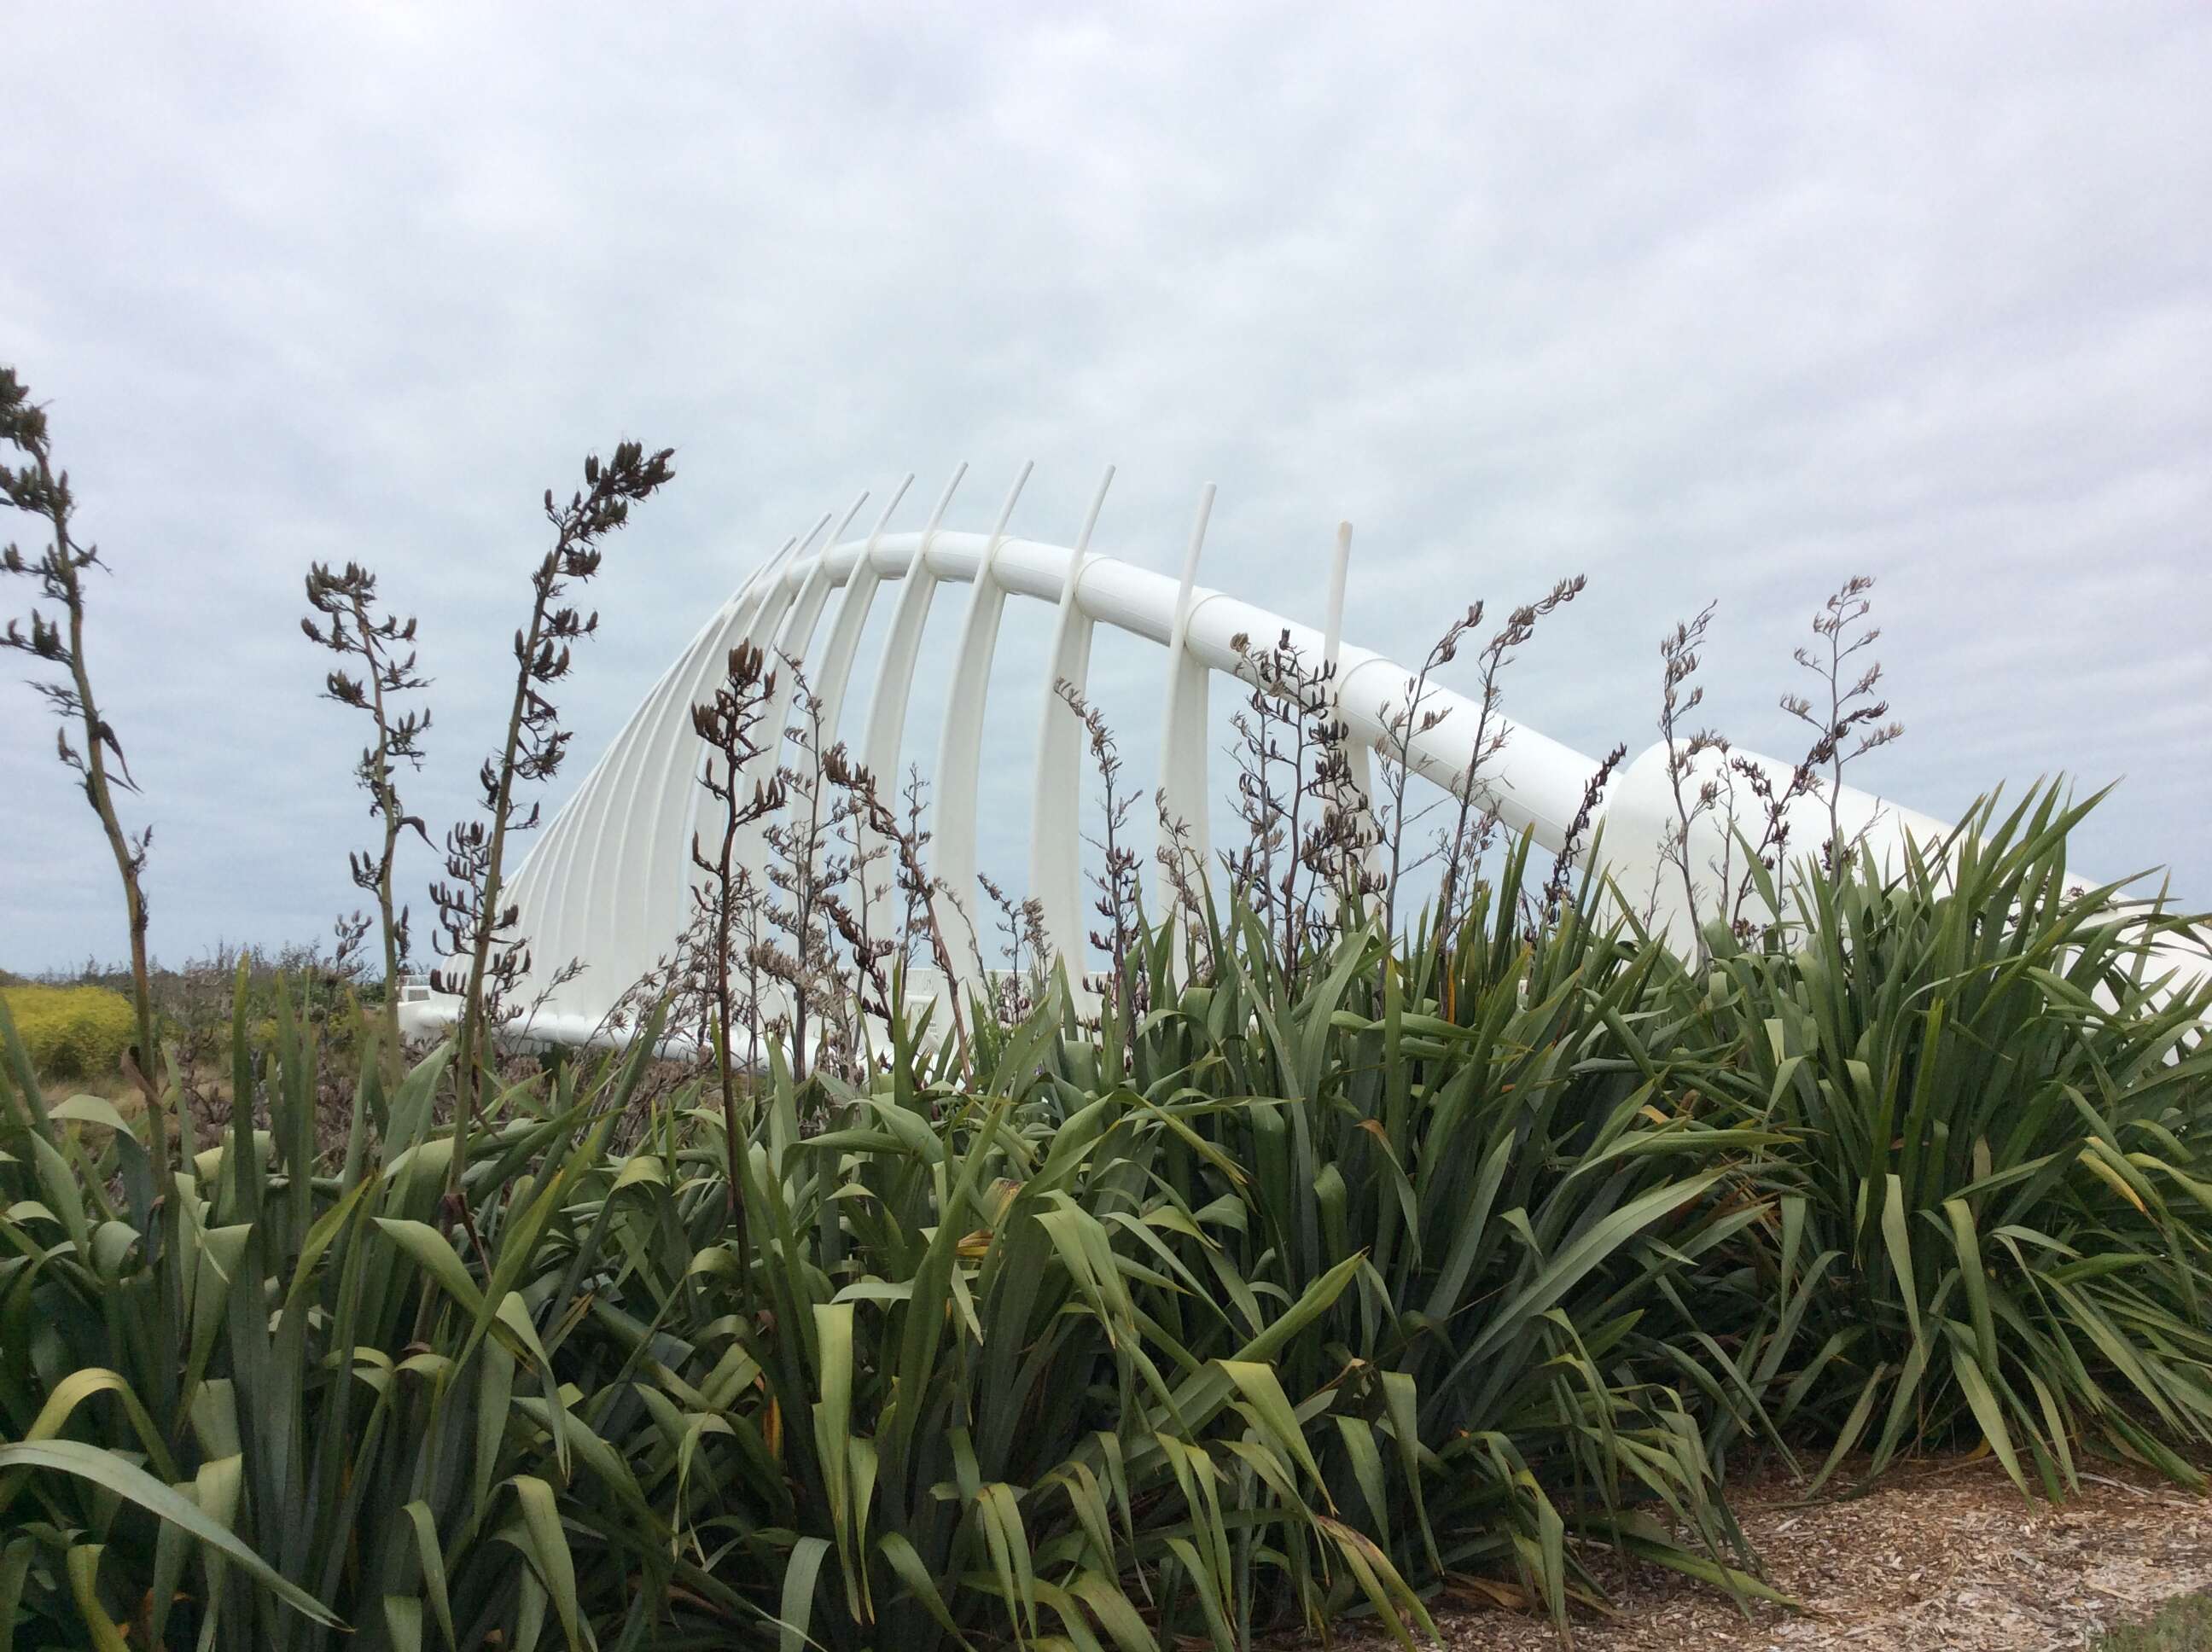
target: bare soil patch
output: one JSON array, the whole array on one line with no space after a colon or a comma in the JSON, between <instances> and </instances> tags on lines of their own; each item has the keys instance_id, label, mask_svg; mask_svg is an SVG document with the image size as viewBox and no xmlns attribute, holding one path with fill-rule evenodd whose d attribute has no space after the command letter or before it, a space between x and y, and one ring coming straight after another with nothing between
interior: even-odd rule
<instances>
[{"instance_id":1,"label":"bare soil patch","mask_svg":"<svg viewBox=\"0 0 2212 1652\"><path fill-rule=\"evenodd\" d=\"M2024 1498L1990 1460L1960 1459L1894 1470L1869 1493L1810 1503L1784 1477L1737 1489L1734 1499L1746 1536L1765 1564L1770 1582L1800 1603L1800 1611L1753 1605L1748 1617L1721 1592L1653 1568L1641 1568L1625 1586L1607 1578L1613 1613L1577 1615L1572 1643L1581 1652L1826 1652L1831 1649L1925 1652L2077 1652L2106 1629L2148 1619L2164 1600L2212 1587L2212 1498L2124 1468L2097 1465L2078 1497L2060 1506ZM1547 1619L1480 1606L1472 1594L1437 1601L1431 1610L1454 1652L1555 1652L1560 1643ZM1389 1643L1370 1633L1340 1638L1340 1646L1377 1649Z\"/></svg>"}]
</instances>

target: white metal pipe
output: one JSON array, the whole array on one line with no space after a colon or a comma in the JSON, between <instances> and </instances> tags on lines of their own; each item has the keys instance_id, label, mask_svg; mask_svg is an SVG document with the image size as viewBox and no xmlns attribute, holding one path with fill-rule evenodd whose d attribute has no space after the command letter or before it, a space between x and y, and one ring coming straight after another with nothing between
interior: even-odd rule
<instances>
[{"instance_id":1,"label":"white metal pipe","mask_svg":"<svg viewBox=\"0 0 2212 1652\"><path fill-rule=\"evenodd\" d=\"M915 543L902 581L900 598L878 668L862 744L863 760L880 784L895 795L898 786L898 763L913 678L917 667L921 641L934 589L941 576L932 568L931 552L945 513L967 470L964 461L956 469L927 525ZM988 539L972 535L964 537L980 540L961 577L972 580L981 564Z\"/></svg>"},{"instance_id":2,"label":"white metal pipe","mask_svg":"<svg viewBox=\"0 0 2212 1652\"><path fill-rule=\"evenodd\" d=\"M1182 844L1203 867L1209 860L1207 758L1209 733L1209 671L1204 661L1194 657L1190 646L1197 570L1217 489L1210 481L1202 489L1184 558L1168 637L1160 756L1158 848L1178 852L1167 840L1170 827L1186 833ZM1167 866L1157 858L1148 871L1153 912L1165 915L1173 909Z\"/></svg>"},{"instance_id":3,"label":"white metal pipe","mask_svg":"<svg viewBox=\"0 0 2212 1652\"><path fill-rule=\"evenodd\" d=\"M974 946L960 946L952 930L946 930L957 982L964 993L978 993L984 986L979 957L992 931L976 877L978 793L990 670L1006 593L994 576L994 556L1034 464L1025 462L1010 489L970 585L969 599L953 663L935 769L936 798L932 855L934 871L959 910L939 918L959 928L963 919L973 932Z\"/></svg>"},{"instance_id":4,"label":"white metal pipe","mask_svg":"<svg viewBox=\"0 0 2212 1652\"><path fill-rule=\"evenodd\" d=\"M1342 633L1342 625L1353 525L1346 521L1339 523L1330 569L1324 625L1323 660L1333 668L1338 661Z\"/></svg>"},{"instance_id":5,"label":"white metal pipe","mask_svg":"<svg viewBox=\"0 0 2212 1652\"><path fill-rule=\"evenodd\" d=\"M1079 586L1089 562L1089 545L1115 470L1110 464L1104 471L1065 568L1057 602L1054 645L1048 665L1035 766L1030 828L1030 892L1042 904L1045 934L1059 954L1081 962L1087 932L1081 916L1081 767L1085 731L1072 706L1060 699L1056 685L1066 682L1079 697L1087 691L1092 624L1079 602Z\"/></svg>"},{"instance_id":6,"label":"white metal pipe","mask_svg":"<svg viewBox=\"0 0 2212 1652\"><path fill-rule=\"evenodd\" d=\"M855 653L873 598L883 578L872 558L888 522L915 479L910 471L899 482L864 544L842 561L834 551L817 559L806 577L820 574L831 588L842 588L844 593L820 667L813 672L813 690L822 701L823 726L834 738L841 726L842 712Z\"/></svg>"}]
</instances>

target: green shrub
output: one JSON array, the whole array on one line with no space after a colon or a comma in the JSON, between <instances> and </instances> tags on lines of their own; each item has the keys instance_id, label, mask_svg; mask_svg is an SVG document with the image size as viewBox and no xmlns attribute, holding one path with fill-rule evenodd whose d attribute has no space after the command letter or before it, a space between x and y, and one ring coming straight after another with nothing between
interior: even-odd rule
<instances>
[{"instance_id":1,"label":"green shrub","mask_svg":"<svg viewBox=\"0 0 2212 1652\"><path fill-rule=\"evenodd\" d=\"M156 1210L144 1150L112 1106L87 1096L58 1104L48 1121L21 1103L27 1063L0 1016L0 1644L315 1649L540 1646L549 1632L577 1647L580 1599L609 1613L641 1572L665 1586L670 1534L632 1493L620 1558L578 1572L562 1533L562 1508L600 1512L582 1480L602 1471L627 1490L631 1478L569 1413L535 1326L560 1278L546 1242L584 1168L600 1163L623 1090L574 1091L572 1068L550 1096L502 1095L471 1139L472 1225L497 1258L488 1291L436 1227L450 1139L428 1127L446 1051L432 1055L386 1098L372 1068L356 1096L353 1131L332 1180L313 1186L315 1042L280 1002L275 1059L259 1087L267 1129L241 1104L227 1132L178 1169L178 1210ZM381 1154L369 1151L370 1113L386 1120ZM634 1070L609 1066L609 1086L635 1079ZM233 1043L251 1042L241 1003Z\"/></svg>"},{"instance_id":2,"label":"green shrub","mask_svg":"<svg viewBox=\"0 0 2212 1652\"><path fill-rule=\"evenodd\" d=\"M2078 1487L2076 1456L2085 1446L2149 1465L2179 1482L2202 1483L2194 1462L2212 1442L2212 1049L2204 1038L2212 985L2170 991L2150 944L2172 920L2153 914L2116 920L2103 890L2069 891L2063 876L2066 835L2081 816L2045 791L2002 820L1984 808L1970 823L1948 866L1917 864L1888 878L1858 871L1803 884L1804 926L1753 951L1721 936L1697 1011L1710 1042L1735 1054L1710 1086L1778 1139L1760 1169L1776 1219L1753 1230L1747 1270L1726 1281L1738 1314L1730 1380L1761 1395L1776 1428L1828 1450L1827 1473L1855 1446L1869 1449L1876 1473L1901 1449L1988 1444L2014 1479L2057 1496ZM1728 1297L1699 1302L1709 1325Z\"/></svg>"},{"instance_id":3,"label":"green shrub","mask_svg":"<svg viewBox=\"0 0 2212 1652\"><path fill-rule=\"evenodd\" d=\"M98 1081L113 1076L135 1038L135 1017L130 999L118 993L92 986L64 987L27 985L0 988L33 1065L41 1077L52 1080Z\"/></svg>"},{"instance_id":4,"label":"green shrub","mask_svg":"<svg viewBox=\"0 0 2212 1652\"><path fill-rule=\"evenodd\" d=\"M691 1230L708 1242L664 1263L696 1303L672 1323L656 1269L609 1273L576 1348L621 1455L650 1467L678 1527L728 1532L715 1576L828 1646L1091 1643L1249 1645L1255 1633L1370 1609L1401 1635L1427 1625L1413 1588L1449 1570L1491 1575L1563 1619L1569 1597L1595 1594L1594 1554L1633 1554L1756 1592L1683 1396L1637 1358L1639 1299L1729 1241L1747 1219L1722 1197L1731 1160L1759 1138L1661 1111L1667 1028L1629 1029L1664 957L1574 922L1528 947L1503 902L1454 962L1455 1017L1440 1014L1434 969L1404 970L1374 929L1357 930L1295 981L1244 969L1178 988L1160 939L1145 961L1154 1008L1128 1048L1049 1011L1007 1033L984 1026L973 1090L895 1081L858 1099L846 1127L802 1139L788 1084L779 1084L750 1163L746 1250L726 1248L714 1147L628 1166L631 1232ZM1267 944L1249 919L1233 955L1256 963ZM704 1637L712 1621L676 1604L678 1624Z\"/></svg>"},{"instance_id":5,"label":"green shrub","mask_svg":"<svg viewBox=\"0 0 2212 1652\"><path fill-rule=\"evenodd\" d=\"M817 1070L829 1128L802 1129L802 1092L780 1068L750 1094L734 1196L720 1111L686 1087L645 1108L633 1152L609 1149L659 1025L623 1058L568 1063L500 1094L459 1139L434 1123L442 1051L387 1096L364 1072L341 1163L315 1160L316 1039L278 997L273 1062L241 1069L231 1130L179 1168L176 1203L155 1212L143 1148L107 1104L81 1096L41 1116L20 1041L0 1077L0 1622L24 1643L403 1649L423 1646L1245 1647L1263 1633L1367 1610L1404 1643L1426 1625L1423 1593L1458 1578L1564 1619L1638 1558L1765 1594L1723 1496L1723 1455L1752 1435L1802 1463L1987 1442L2028 1488L2063 1492L2094 1452L2193 1477L2212 1413L2212 1089L2203 1001L2147 990L2143 937L2057 878L2069 816L2044 800L1978 835L1946 875L1850 873L1808 884L1804 924L1694 968L1574 904L1530 932L1514 902L1484 890L1449 947L1355 922L1285 973L1249 914L1177 960L1173 937L1138 937L1146 1014L1083 1022L1054 983L1017 1026L977 1006L969 1066L899 1040L860 1090ZM465 1208L441 1199L459 1151Z\"/></svg>"}]
</instances>

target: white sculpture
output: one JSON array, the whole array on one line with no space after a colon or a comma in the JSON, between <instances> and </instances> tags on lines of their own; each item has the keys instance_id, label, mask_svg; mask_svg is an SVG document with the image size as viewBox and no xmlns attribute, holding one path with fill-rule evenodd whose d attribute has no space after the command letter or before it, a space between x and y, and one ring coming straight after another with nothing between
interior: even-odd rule
<instances>
[{"instance_id":1,"label":"white sculpture","mask_svg":"<svg viewBox=\"0 0 2212 1652\"><path fill-rule=\"evenodd\" d=\"M703 748L691 727L690 707L711 695L732 647L744 642L803 661L827 729L837 732L862 630L884 584L898 586L896 605L863 727L840 734L889 787L895 780L928 610L940 585L966 586L966 612L949 680L933 779L932 873L957 892L975 889L978 797L990 665L1008 597L1052 605L1055 628L1033 762L1029 884L1054 946L1079 958L1085 933L1079 803L1085 789L1080 722L1051 691L1057 680L1085 684L1093 631L1102 623L1161 647L1164 672L1160 773L1169 817L1186 822L1202 854L1209 793L1208 698L1212 676L1237 673L1239 635L1266 644L1287 630L1292 647L1315 663L1334 660L1339 700L1362 778L1376 749L1395 750L1389 720L1413 694L1413 676L1392 660L1340 641L1350 527L1340 529L1323 627L1311 628L1196 581L1214 489L1202 491L1177 580L1089 550L1113 471L1109 468L1071 548L1008 536L1008 527L1030 469L1024 466L987 534L942 527L965 466L960 468L919 531L887 531L913 477L902 481L864 538L845 538L860 501L818 548L830 514L777 551L722 605L652 689L512 878L507 890L542 971L574 957L587 966L536 1010L526 1035L556 1043L603 1037L609 1008L670 949L692 910L690 843L702 817ZM1659 853L1678 818L1662 743L1615 773L1596 811L1608 874L1679 949L1692 941L1680 879ZM1510 737L1479 780L1505 828L1555 854L1565 845L1596 766L1594 758L1509 721ZM1409 768L1448 791L1463 783L1480 708L1431 682L1423 703L1450 714L1410 736ZM1836 802L1844 831L1877 857L1893 855L1907 835L1926 843L1948 835L1947 823L1845 787ZM417 1036L452 1021L459 999L426 994L403 1005L403 1020ZM1829 833L1826 792L1794 805L1792 841L1819 844ZM1718 858L1729 829L1724 816L1709 814L1692 826L1692 865ZM767 847L757 828L741 841L740 858L761 878ZM793 686L783 671L768 726L783 727ZM2194 976L2205 960L2176 946L2173 961ZM1758 758L1784 787L1790 766Z\"/></svg>"}]
</instances>

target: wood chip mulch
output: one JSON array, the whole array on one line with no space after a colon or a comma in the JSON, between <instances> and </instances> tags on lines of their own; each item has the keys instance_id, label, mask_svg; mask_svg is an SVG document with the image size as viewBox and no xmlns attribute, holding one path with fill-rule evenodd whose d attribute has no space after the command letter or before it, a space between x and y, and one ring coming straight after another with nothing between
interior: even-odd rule
<instances>
[{"instance_id":1,"label":"wood chip mulch","mask_svg":"<svg viewBox=\"0 0 2212 1652\"><path fill-rule=\"evenodd\" d=\"M1991 1461L1960 1459L1898 1467L1864 1496L1807 1502L1786 1479L1754 1484L1735 1493L1738 1517L1772 1585L1799 1603L1800 1611L1758 1605L1747 1615L1721 1592L1648 1566L1612 1593L1612 1615L1578 1614L1571 1643L1578 1652L1817 1652L1849 1648L1868 1652L2077 1652L2106 1629L2148 1619L2162 1600L2212 1588L2212 1498L2126 1469L2101 1465L2084 1473L2081 1494L2060 1506L2024 1498ZM1561 1644L1547 1620L1510 1611L1474 1609L1467 1595L1432 1606L1445 1645L1457 1652L1557 1652ZM1338 1648L1377 1649L1392 1643L1365 1632L1338 1637Z\"/></svg>"}]
</instances>

